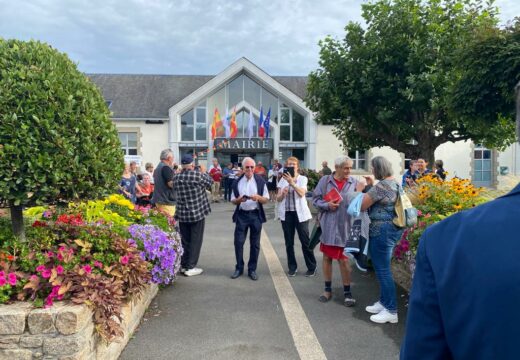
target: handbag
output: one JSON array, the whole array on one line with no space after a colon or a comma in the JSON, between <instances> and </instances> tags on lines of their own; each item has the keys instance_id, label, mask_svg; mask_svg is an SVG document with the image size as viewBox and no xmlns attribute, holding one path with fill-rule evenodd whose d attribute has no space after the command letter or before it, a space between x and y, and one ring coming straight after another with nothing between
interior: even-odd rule
<instances>
[{"instance_id":1,"label":"handbag","mask_svg":"<svg viewBox=\"0 0 520 360\"><path fill-rule=\"evenodd\" d=\"M393 220L394 225L401 228L407 228L412 227L417 224L417 220L418 212L416 208L412 204L409 198L400 185L399 186L395 206L395 210L396 216Z\"/></svg>"},{"instance_id":2,"label":"handbag","mask_svg":"<svg viewBox=\"0 0 520 360\"><path fill-rule=\"evenodd\" d=\"M344 251L350 253L356 253L360 252L361 244L361 233L362 219L356 219L352 221L347 239L345 249Z\"/></svg>"},{"instance_id":3,"label":"handbag","mask_svg":"<svg viewBox=\"0 0 520 360\"><path fill-rule=\"evenodd\" d=\"M314 226L311 233L310 240L308 248L312 251L320 241L321 236L322 234L322 230L320 224L320 220L322 213L323 212L319 211L314 221ZM325 193L326 189L326 185L328 181L327 177L327 181L324 181L322 187L322 193ZM330 174L326 176L330 177Z\"/></svg>"}]
</instances>

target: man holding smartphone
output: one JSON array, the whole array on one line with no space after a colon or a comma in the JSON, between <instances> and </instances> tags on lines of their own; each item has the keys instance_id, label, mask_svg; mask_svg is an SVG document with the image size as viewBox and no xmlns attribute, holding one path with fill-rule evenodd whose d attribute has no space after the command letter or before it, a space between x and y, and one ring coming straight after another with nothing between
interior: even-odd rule
<instances>
[{"instance_id":1,"label":"man holding smartphone","mask_svg":"<svg viewBox=\"0 0 520 360\"><path fill-rule=\"evenodd\" d=\"M231 201L236 207L233 217L233 221L236 225L234 235L234 242L236 261L236 265L235 270L231 277L233 279L240 277L244 271L243 249L248 230L250 231L250 255L248 265L248 276L253 280L258 280L258 276L256 272L257 264L260 248L260 237L262 228L262 224L266 222L266 218L263 205L267 203L269 199L268 191L265 180L259 175L254 174L255 162L252 158L246 157L242 162L243 174L233 182Z\"/></svg>"}]
</instances>

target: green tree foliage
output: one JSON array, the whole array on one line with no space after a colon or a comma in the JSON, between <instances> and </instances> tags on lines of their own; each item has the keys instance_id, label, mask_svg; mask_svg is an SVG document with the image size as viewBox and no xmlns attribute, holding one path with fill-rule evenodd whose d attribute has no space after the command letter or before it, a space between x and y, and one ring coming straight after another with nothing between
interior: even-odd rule
<instances>
[{"instance_id":1,"label":"green tree foliage","mask_svg":"<svg viewBox=\"0 0 520 360\"><path fill-rule=\"evenodd\" d=\"M10 206L15 233L23 237L22 206L27 206L98 197L115 187L123 169L123 156L115 127L110 119L109 112L99 91L65 54L60 53L46 44L34 41L0 40L0 203Z\"/></svg>"},{"instance_id":2,"label":"green tree foliage","mask_svg":"<svg viewBox=\"0 0 520 360\"><path fill-rule=\"evenodd\" d=\"M362 5L362 14L367 24L364 29L360 24L351 22L345 27L346 35L341 41L328 37L320 42L320 55L319 68L310 74L306 102L310 108L318 113L317 122L335 124L335 133L347 148L361 150L376 146L388 145L412 158L423 157L432 162L435 149L444 142L466 140L483 141L493 134L476 131L469 118L464 120L449 110L449 104L454 85L460 77L459 58L462 51L482 29L494 29L497 25L496 12L491 3L485 3L480 0L382 0ZM499 124L499 119L491 120L491 124ZM409 144L412 139L418 141L417 145Z\"/></svg>"},{"instance_id":3,"label":"green tree foliage","mask_svg":"<svg viewBox=\"0 0 520 360\"><path fill-rule=\"evenodd\" d=\"M450 104L456 116L460 116L476 136L485 140L486 146L500 148L510 144L514 139L513 135L515 126L515 86L520 82L520 19L517 20L504 29L493 29L481 33L462 53L458 66L461 70L460 78L455 85Z\"/></svg>"}]
</instances>

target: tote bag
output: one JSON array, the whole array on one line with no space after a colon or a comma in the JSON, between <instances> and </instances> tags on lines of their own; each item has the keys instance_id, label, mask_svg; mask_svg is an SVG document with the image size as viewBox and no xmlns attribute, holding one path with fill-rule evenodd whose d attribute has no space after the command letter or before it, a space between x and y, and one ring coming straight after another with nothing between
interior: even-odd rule
<instances>
[{"instance_id":1,"label":"tote bag","mask_svg":"<svg viewBox=\"0 0 520 360\"><path fill-rule=\"evenodd\" d=\"M394 225L401 228L412 227L417 224L417 209L413 205L401 186L399 188L397 195L397 199L395 204L395 208L396 216L393 220Z\"/></svg>"}]
</instances>

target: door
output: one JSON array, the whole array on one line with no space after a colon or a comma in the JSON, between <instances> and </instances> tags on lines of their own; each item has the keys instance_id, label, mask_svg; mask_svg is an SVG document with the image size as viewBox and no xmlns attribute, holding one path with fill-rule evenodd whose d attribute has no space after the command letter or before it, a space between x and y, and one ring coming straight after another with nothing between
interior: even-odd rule
<instances>
[{"instance_id":1,"label":"door","mask_svg":"<svg viewBox=\"0 0 520 360\"><path fill-rule=\"evenodd\" d=\"M475 186L489 187L493 186L493 169L494 169L492 157L492 150L486 148L479 144L475 146L474 152L473 163L473 177L472 181Z\"/></svg>"}]
</instances>

